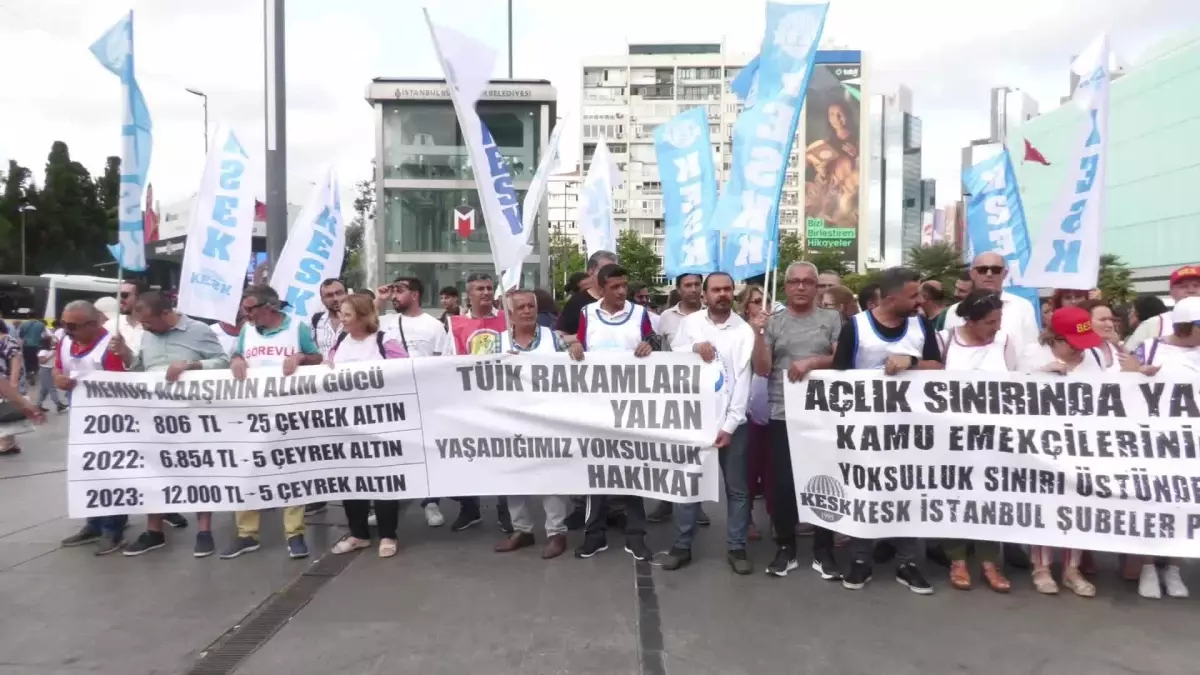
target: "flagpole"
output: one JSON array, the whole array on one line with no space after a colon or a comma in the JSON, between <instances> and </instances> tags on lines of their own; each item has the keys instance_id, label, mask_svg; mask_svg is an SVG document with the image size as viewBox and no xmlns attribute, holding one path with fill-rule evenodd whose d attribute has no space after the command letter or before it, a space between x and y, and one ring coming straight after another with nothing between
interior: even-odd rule
<instances>
[{"instance_id":1,"label":"flagpole","mask_svg":"<svg viewBox=\"0 0 1200 675\"><path fill-rule=\"evenodd\" d=\"M776 266L773 261L775 245L773 240L768 243L767 260L767 268L765 274L764 283L767 287L765 296L769 298L769 302L764 302L763 309L769 316L773 310L775 302L775 286L777 283L777 273Z\"/></svg>"}]
</instances>

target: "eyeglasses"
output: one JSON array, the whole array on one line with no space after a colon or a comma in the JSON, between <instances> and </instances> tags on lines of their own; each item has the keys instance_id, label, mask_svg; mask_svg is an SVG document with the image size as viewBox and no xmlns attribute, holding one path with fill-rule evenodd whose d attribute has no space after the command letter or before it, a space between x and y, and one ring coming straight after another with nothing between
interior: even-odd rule
<instances>
[{"instance_id":1,"label":"eyeglasses","mask_svg":"<svg viewBox=\"0 0 1200 675\"><path fill-rule=\"evenodd\" d=\"M131 292L123 291L119 293L119 298L122 299L128 299L132 294Z\"/></svg>"},{"instance_id":2,"label":"eyeglasses","mask_svg":"<svg viewBox=\"0 0 1200 675\"><path fill-rule=\"evenodd\" d=\"M248 314L254 310L266 306L266 303L261 303L253 305L247 307L243 305L242 309L243 313Z\"/></svg>"},{"instance_id":3,"label":"eyeglasses","mask_svg":"<svg viewBox=\"0 0 1200 675\"><path fill-rule=\"evenodd\" d=\"M786 285L793 286L797 286L813 287L817 286L817 280L809 278L796 279L790 278L785 281Z\"/></svg>"},{"instance_id":4,"label":"eyeglasses","mask_svg":"<svg viewBox=\"0 0 1200 675\"><path fill-rule=\"evenodd\" d=\"M67 331L74 331L81 327L92 324L97 322L89 320L84 322L70 322L62 321L58 323Z\"/></svg>"},{"instance_id":5,"label":"eyeglasses","mask_svg":"<svg viewBox=\"0 0 1200 675\"><path fill-rule=\"evenodd\" d=\"M973 270L981 275L994 275L998 276L1003 274L1005 271L1005 267L997 265L993 266L988 266L975 266Z\"/></svg>"},{"instance_id":6,"label":"eyeglasses","mask_svg":"<svg viewBox=\"0 0 1200 675\"><path fill-rule=\"evenodd\" d=\"M991 293L977 298L972 304L973 308L975 306L985 305L990 306L995 309L999 309L1003 307L1003 300L999 293Z\"/></svg>"}]
</instances>

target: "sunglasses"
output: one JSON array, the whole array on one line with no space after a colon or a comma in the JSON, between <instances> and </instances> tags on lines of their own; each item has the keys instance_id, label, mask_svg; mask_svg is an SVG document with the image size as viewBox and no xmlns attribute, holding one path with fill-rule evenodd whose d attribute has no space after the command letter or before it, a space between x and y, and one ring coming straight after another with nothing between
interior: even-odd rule
<instances>
[{"instance_id":1,"label":"sunglasses","mask_svg":"<svg viewBox=\"0 0 1200 675\"><path fill-rule=\"evenodd\" d=\"M121 299L127 299L133 294L130 292L124 292L124 291L119 293L120 300Z\"/></svg>"},{"instance_id":2,"label":"sunglasses","mask_svg":"<svg viewBox=\"0 0 1200 675\"><path fill-rule=\"evenodd\" d=\"M67 331L74 331L81 327L91 324L96 323L95 321L75 322L69 322L63 321L58 323Z\"/></svg>"},{"instance_id":3,"label":"sunglasses","mask_svg":"<svg viewBox=\"0 0 1200 675\"><path fill-rule=\"evenodd\" d=\"M247 307L242 307L243 313L248 315L250 313L254 310L263 307L268 306L264 303L260 303Z\"/></svg>"},{"instance_id":4,"label":"sunglasses","mask_svg":"<svg viewBox=\"0 0 1200 675\"><path fill-rule=\"evenodd\" d=\"M982 275L994 275L998 276L1003 274L1005 271L1005 267L997 265L998 266L975 266L974 271Z\"/></svg>"}]
</instances>

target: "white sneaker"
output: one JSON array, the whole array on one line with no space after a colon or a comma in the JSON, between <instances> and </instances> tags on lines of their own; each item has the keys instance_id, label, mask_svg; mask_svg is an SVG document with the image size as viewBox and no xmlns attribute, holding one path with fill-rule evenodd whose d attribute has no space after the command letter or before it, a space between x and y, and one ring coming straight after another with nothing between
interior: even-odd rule
<instances>
[{"instance_id":1,"label":"white sneaker","mask_svg":"<svg viewBox=\"0 0 1200 675\"><path fill-rule=\"evenodd\" d=\"M1142 566L1138 586L1138 592L1141 597L1149 599L1161 599L1161 588L1156 566L1153 564L1146 564Z\"/></svg>"},{"instance_id":2,"label":"white sneaker","mask_svg":"<svg viewBox=\"0 0 1200 675\"><path fill-rule=\"evenodd\" d=\"M443 525L445 521L444 517L437 503L429 503L424 508L425 517L428 525L431 527L439 527Z\"/></svg>"},{"instance_id":3,"label":"white sneaker","mask_svg":"<svg viewBox=\"0 0 1200 675\"><path fill-rule=\"evenodd\" d=\"M1166 565L1163 571L1162 578L1168 596L1172 598L1185 598L1189 597L1189 590L1181 578L1179 566L1175 565Z\"/></svg>"}]
</instances>

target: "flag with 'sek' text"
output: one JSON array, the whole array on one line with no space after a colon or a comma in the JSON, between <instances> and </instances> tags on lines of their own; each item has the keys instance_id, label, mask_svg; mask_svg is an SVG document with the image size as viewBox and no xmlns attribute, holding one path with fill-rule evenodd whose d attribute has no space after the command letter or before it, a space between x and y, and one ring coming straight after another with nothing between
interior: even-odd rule
<instances>
[{"instance_id":1,"label":"flag with 'sek' text","mask_svg":"<svg viewBox=\"0 0 1200 675\"><path fill-rule=\"evenodd\" d=\"M273 270L270 284L288 305L284 310L294 316L306 318L323 309L319 294L320 285L323 280L340 276L345 250L345 224L341 208L339 183L335 170L329 166L308 202L290 231L286 244Z\"/></svg>"},{"instance_id":2,"label":"flag with 'sek' text","mask_svg":"<svg viewBox=\"0 0 1200 675\"><path fill-rule=\"evenodd\" d=\"M457 31L433 23L426 9L425 16L438 60L447 80L449 94L457 116L473 171L495 266L498 271L520 266L532 251L522 218L511 171L501 154L494 138L477 114L474 106L488 85L495 64L496 54L491 48Z\"/></svg>"},{"instance_id":3,"label":"flag with 'sek' text","mask_svg":"<svg viewBox=\"0 0 1200 675\"><path fill-rule=\"evenodd\" d=\"M665 219L664 272L668 281L684 274L708 274L718 269L720 232L710 228L718 193L706 106L700 105L680 114L655 129L653 133L662 186Z\"/></svg>"},{"instance_id":4,"label":"flag with 'sek' text","mask_svg":"<svg viewBox=\"0 0 1200 675\"><path fill-rule=\"evenodd\" d=\"M746 87L746 107L734 124L732 166L728 180L718 199L711 227L725 234L720 268L738 281L764 273L772 266L778 238L778 209L789 157L829 4L796 5L767 2L766 27L755 72L747 76L753 82ZM739 80L739 89L746 82Z\"/></svg>"},{"instance_id":5,"label":"flag with 'sek' text","mask_svg":"<svg viewBox=\"0 0 1200 675\"><path fill-rule=\"evenodd\" d=\"M1081 77L1073 96L1073 102L1085 112L1078 124L1074 155L1064 185L1037 237L1024 280L1027 286L1045 288L1090 290L1096 287L1100 270L1101 240L1105 220L1110 73L1108 69L1110 55L1107 35L1101 35L1072 64L1072 70Z\"/></svg>"},{"instance_id":6,"label":"flag with 'sek' text","mask_svg":"<svg viewBox=\"0 0 1200 675\"><path fill-rule=\"evenodd\" d=\"M256 201L251 176L249 155L231 128L218 124L187 231L187 242L181 267L178 306L179 312L195 317L211 319L235 324L251 254Z\"/></svg>"}]
</instances>

